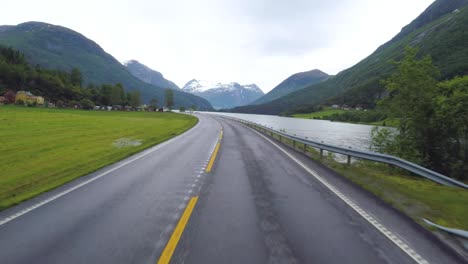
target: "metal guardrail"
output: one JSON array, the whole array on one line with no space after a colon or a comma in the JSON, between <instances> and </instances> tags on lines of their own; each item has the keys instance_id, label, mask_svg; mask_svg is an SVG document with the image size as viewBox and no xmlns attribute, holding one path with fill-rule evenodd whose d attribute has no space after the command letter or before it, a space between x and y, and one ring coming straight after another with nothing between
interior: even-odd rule
<instances>
[{"instance_id":1,"label":"metal guardrail","mask_svg":"<svg viewBox=\"0 0 468 264\"><path fill-rule=\"evenodd\" d=\"M426 219L423 219L424 222L429 225L444 231L451 234L455 235L468 241L468 231L463 230L459 229L449 228L439 225L436 224Z\"/></svg>"},{"instance_id":2,"label":"metal guardrail","mask_svg":"<svg viewBox=\"0 0 468 264\"><path fill-rule=\"evenodd\" d=\"M353 157L389 164L396 166L433 181L443 185L468 189L468 185L418 165L400 158L390 155L367 151L356 150L349 148L345 148L313 141L295 136L269 128L260 124L237 118L222 115L218 115L224 118L230 119L247 125L256 127L267 132L273 133L279 135L281 141L281 137L288 138L294 142L292 143L299 142L305 145L320 149L321 155L323 154L323 150L348 156L348 164L350 161L351 157Z\"/></svg>"}]
</instances>

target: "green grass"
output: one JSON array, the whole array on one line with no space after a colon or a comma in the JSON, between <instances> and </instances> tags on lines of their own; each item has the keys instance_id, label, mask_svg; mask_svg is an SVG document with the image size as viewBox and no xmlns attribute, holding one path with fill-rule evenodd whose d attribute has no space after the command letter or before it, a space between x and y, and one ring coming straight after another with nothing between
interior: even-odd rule
<instances>
[{"instance_id":1,"label":"green grass","mask_svg":"<svg viewBox=\"0 0 468 264\"><path fill-rule=\"evenodd\" d=\"M192 116L170 113L146 112L111 112L31 108L12 106L0 106L0 138L2 138L0 148L0 210L4 209L46 191L120 160L130 155L168 139L185 131L193 126L198 122L196 118ZM140 146L115 147L114 142L122 138L142 141Z\"/></svg>"},{"instance_id":2,"label":"green grass","mask_svg":"<svg viewBox=\"0 0 468 264\"><path fill-rule=\"evenodd\" d=\"M334 114L340 114L348 111L341 109L336 109L329 107L325 107L324 110L319 111L310 113L293 114L292 117L298 118L311 119L317 118L321 118L333 115Z\"/></svg>"},{"instance_id":3,"label":"green grass","mask_svg":"<svg viewBox=\"0 0 468 264\"><path fill-rule=\"evenodd\" d=\"M379 197L386 202L407 215L421 225L429 229L433 229L422 221L423 218L447 227L468 230L468 191L460 188L450 187L444 186L422 178L417 176L411 176L406 172L399 169L392 168L387 165L373 162L361 161L348 165L336 162L332 156L326 155L321 159L318 151L308 146L307 153L312 159L316 160L365 189ZM292 146L292 140L282 138L282 142L288 145ZM300 150L304 148L303 144L297 143L296 148ZM276 135L274 135L275 140L280 138Z\"/></svg>"},{"instance_id":4,"label":"green grass","mask_svg":"<svg viewBox=\"0 0 468 264\"><path fill-rule=\"evenodd\" d=\"M364 124L380 126L394 127L398 127L400 123L400 119L398 118L387 118L381 121L372 122L366 123Z\"/></svg>"},{"instance_id":5,"label":"green grass","mask_svg":"<svg viewBox=\"0 0 468 264\"><path fill-rule=\"evenodd\" d=\"M292 117L296 118L311 119L322 119L329 120L326 118L335 114L352 113L358 113L362 114L366 113L361 111L355 110L350 110L336 109L329 107L324 107L324 110L319 111L310 113L293 114ZM398 127L399 123L399 118L387 118L381 121L371 122L363 122L341 121L333 121L336 122L340 122L360 124L374 125L379 126ZM366 110L369 111L376 111L374 110Z\"/></svg>"}]
</instances>

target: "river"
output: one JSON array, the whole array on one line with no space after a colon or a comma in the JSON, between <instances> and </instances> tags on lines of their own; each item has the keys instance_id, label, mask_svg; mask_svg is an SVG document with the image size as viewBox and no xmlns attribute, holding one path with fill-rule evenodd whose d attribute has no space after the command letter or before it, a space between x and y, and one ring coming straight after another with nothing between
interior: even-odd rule
<instances>
[{"instance_id":1,"label":"river","mask_svg":"<svg viewBox=\"0 0 468 264\"><path fill-rule=\"evenodd\" d=\"M333 122L326 120L305 119L285 117L267 115L245 114L206 112L205 113L229 116L253 122L278 130L282 130L293 135L295 134L300 137L306 137L310 140L332 145L362 150L369 150L371 134L371 131L374 126L368 125L354 124L337 122Z\"/></svg>"}]
</instances>

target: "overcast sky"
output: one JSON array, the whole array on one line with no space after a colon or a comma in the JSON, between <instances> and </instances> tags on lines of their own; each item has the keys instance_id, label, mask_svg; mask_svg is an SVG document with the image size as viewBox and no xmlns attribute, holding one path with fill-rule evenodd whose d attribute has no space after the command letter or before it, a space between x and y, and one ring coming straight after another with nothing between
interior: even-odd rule
<instances>
[{"instance_id":1,"label":"overcast sky","mask_svg":"<svg viewBox=\"0 0 468 264\"><path fill-rule=\"evenodd\" d=\"M264 92L268 91L292 74L318 68L329 74L335 74L355 64L373 52L377 47L390 39L428 7L434 0L243 0L172 0L168 1L150 0L115 0L111 1L85 0L76 1L54 0L16 0L2 2L0 25L14 25L29 21L39 21L68 27L95 41L109 53L121 61L135 59L158 71L181 87L192 78L223 82L256 83Z\"/></svg>"}]
</instances>

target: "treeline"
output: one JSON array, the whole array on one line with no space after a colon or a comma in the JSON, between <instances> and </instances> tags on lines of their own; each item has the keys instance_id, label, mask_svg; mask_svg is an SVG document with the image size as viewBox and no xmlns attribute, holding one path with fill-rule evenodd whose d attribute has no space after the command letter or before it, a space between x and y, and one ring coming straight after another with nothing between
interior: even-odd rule
<instances>
[{"instance_id":1,"label":"treeline","mask_svg":"<svg viewBox=\"0 0 468 264\"><path fill-rule=\"evenodd\" d=\"M35 95L43 96L46 101L64 106L71 105L83 105L86 107L97 105L107 106L112 105L117 105L137 107L141 104L141 96L138 90L126 92L121 84L109 85L111 84L96 85L90 84L84 87L82 75L79 69L73 69L69 72L57 70L44 69L38 65L34 66L30 66L22 53L9 47L0 46L0 95L10 92L16 92L22 90L29 91Z\"/></svg>"},{"instance_id":2,"label":"treeline","mask_svg":"<svg viewBox=\"0 0 468 264\"><path fill-rule=\"evenodd\" d=\"M378 102L378 107L381 111L385 111L391 117L399 117L398 133L393 133L389 130L383 129L374 129L372 145L375 150L395 155L422 165L449 176L463 180L468 179L468 76L458 77L447 81L439 82L440 72L432 63L431 58L427 56L419 60L417 56L418 50L408 47L404 59L397 64L398 71L383 82L389 95L385 98Z\"/></svg>"},{"instance_id":3,"label":"treeline","mask_svg":"<svg viewBox=\"0 0 468 264\"><path fill-rule=\"evenodd\" d=\"M388 118L389 117L387 113L383 111L374 110L370 110L368 111L349 111L342 113L335 113L331 115L323 117L323 119L334 121L342 122L361 123L370 123L382 121Z\"/></svg>"}]
</instances>

